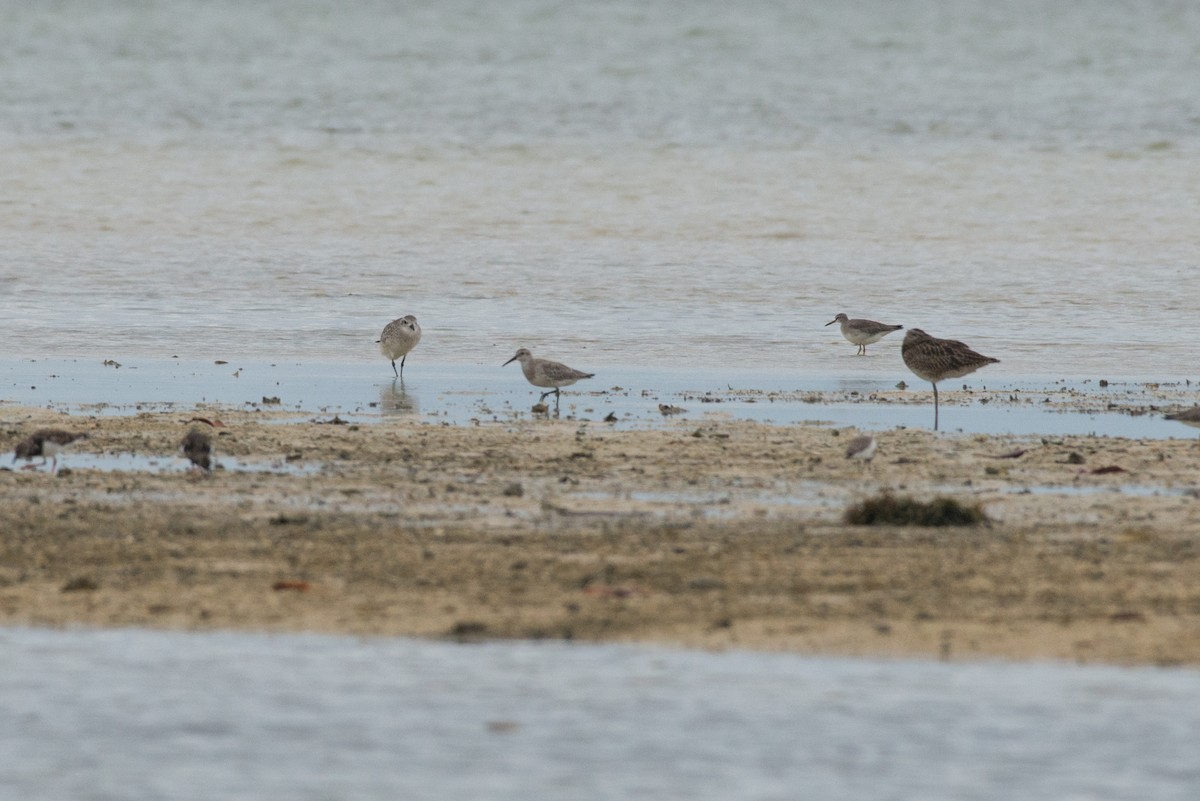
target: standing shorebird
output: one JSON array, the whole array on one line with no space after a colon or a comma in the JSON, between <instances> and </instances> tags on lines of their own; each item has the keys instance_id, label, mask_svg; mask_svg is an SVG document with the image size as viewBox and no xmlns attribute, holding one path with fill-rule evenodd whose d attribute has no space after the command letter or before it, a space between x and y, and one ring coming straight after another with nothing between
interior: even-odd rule
<instances>
[{"instance_id":1,"label":"standing shorebird","mask_svg":"<svg viewBox=\"0 0 1200 801\"><path fill-rule=\"evenodd\" d=\"M579 371L560 363L544 359L534 358L528 349L522 347L503 366L515 361L519 361L524 375L529 383L537 387L551 387L546 392L542 393L539 403L552 393L556 394L556 407L559 400L561 387L570 386L582 379L591 378L594 374Z\"/></svg>"},{"instance_id":2,"label":"standing shorebird","mask_svg":"<svg viewBox=\"0 0 1200 801\"><path fill-rule=\"evenodd\" d=\"M930 382L933 386L935 405L935 418L934 431L938 430L938 397L937 382L947 378L961 377L989 364L998 363L1000 359L984 356L973 350L961 341L935 338L920 329L908 329L901 348L902 358L908 368L919 377Z\"/></svg>"},{"instance_id":3,"label":"standing shorebird","mask_svg":"<svg viewBox=\"0 0 1200 801\"><path fill-rule=\"evenodd\" d=\"M421 329L414 315L406 315L387 324L383 330L380 338L377 342L383 355L391 360L394 372L397 377L401 377L407 354L417 345L421 337ZM396 358L401 360L400 369L396 369Z\"/></svg>"},{"instance_id":4,"label":"standing shorebird","mask_svg":"<svg viewBox=\"0 0 1200 801\"><path fill-rule=\"evenodd\" d=\"M60 451L76 441L89 438L86 434L74 433L59 429L41 429L35 431L28 437L16 445L13 461L22 458L28 461L40 456L43 466L48 458L52 460L52 473L57 471L57 456ZM26 469L31 469L33 465L28 465Z\"/></svg>"},{"instance_id":5,"label":"standing shorebird","mask_svg":"<svg viewBox=\"0 0 1200 801\"><path fill-rule=\"evenodd\" d=\"M869 463L873 458L877 449L877 444L874 438L869 435L860 435L849 442L845 454L846 458L852 460L860 460Z\"/></svg>"},{"instance_id":6,"label":"standing shorebird","mask_svg":"<svg viewBox=\"0 0 1200 801\"><path fill-rule=\"evenodd\" d=\"M181 446L184 455L189 459L193 466L210 473L212 468L211 459L212 448L210 435L198 429L194 428L187 433L182 441Z\"/></svg>"},{"instance_id":7,"label":"standing shorebird","mask_svg":"<svg viewBox=\"0 0 1200 801\"><path fill-rule=\"evenodd\" d=\"M845 313L840 313L825 326L840 323L841 332L845 339L859 347L856 355L866 355L866 346L877 342L891 332L903 329L902 325L889 325L866 319L849 319Z\"/></svg>"}]
</instances>

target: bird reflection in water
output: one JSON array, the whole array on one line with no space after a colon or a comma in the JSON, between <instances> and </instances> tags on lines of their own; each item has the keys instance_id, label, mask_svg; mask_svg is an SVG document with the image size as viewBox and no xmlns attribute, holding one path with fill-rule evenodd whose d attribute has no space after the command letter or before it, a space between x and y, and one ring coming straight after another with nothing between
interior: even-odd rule
<instances>
[{"instance_id":1,"label":"bird reflection in water","mask_svg":"<svg viewBox=\"0 0 1200 801\"><path fill-rule=\"evenodd\" d=\"M416 396L406 391L404 382L399 379L395 379L390 384L381 386L379 407L380 413L384 416L408 415L418 413L419 405Z\"/></svg>"}]
</instances>

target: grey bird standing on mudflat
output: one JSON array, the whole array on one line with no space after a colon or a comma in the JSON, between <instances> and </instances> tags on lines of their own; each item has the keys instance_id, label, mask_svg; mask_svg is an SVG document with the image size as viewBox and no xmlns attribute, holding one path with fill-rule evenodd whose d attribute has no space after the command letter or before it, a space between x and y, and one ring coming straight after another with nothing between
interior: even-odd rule
<instances>
[{"instance_id":1,"label":"grey bird standing on mudflat","mask_svg":"<svg viewBox=\"0 0 1200 801\"><path fill-rule=\"evenodd\" d=\"M572 385L579 380L593 377L594 374L576 370L558 362L535 358L527 348L520 348L503 366L515 361L519 361L524 375L529 382L536 387L548 387L553 388L541 394L540 402L553 392L556 396L556 406L559 399L561 387Z\"/></svg>"},{"instance_id":2,"label":"grey bird standing on mudflat","mask_svg":"<svg viewBox=\"0 0 1200 801\"><path fill-rule=\"evenodd\" d=\"M912 372L933 385L935 405L935 418L934 431L938 430L938 397L937 382L947 378L961 377L989 364L998 363L1000 359L984 356L976 352L961 341L935 338L920 329L912 328L906 334L901 350L903 360Z\"/></svg>"},{"instance_id":3,"label":"grey bird standing on mudflat","mask_svg":"<svg viewBox=\"0 0 1200 801\"><path fill-rule=\"evenodd\" d=\"M889 325L866 319L850 319L845 313L840 313L825 326L840 323L841 332L848 341L858 346L857 355L866 355L866 345L875 343L891 332L902 329L902 325Z\"/></svg>"},{"instance_id":4,"label":"grey bird standing on mudflat","mask_svg":"<svg viewBox=\"0 0 1200 801\"><path fill-rule=\"evenodd\" d=\"M383 355L391 360L394 372L397 377L402 377L403 369L407 354L417 345L421 338L421 329L414 315L406 315L387 324L383 330L380 338L377 342ZM396 358L401 360L400 369L396 369Z\"/></svg>"},{"instance_id":5,"label":"grey bird standing on mudflat","mask_svg":"<svg viewBox=\"0 0 1200 801\"><path fill-rule=\"evenodd\" d=\"M869 435L860 435L849 442L846 449L845 455L847 459L854 460L860 460L869 463L873 458L877 449L877 445L875 439Z\"/></svg>"}]
</instances>

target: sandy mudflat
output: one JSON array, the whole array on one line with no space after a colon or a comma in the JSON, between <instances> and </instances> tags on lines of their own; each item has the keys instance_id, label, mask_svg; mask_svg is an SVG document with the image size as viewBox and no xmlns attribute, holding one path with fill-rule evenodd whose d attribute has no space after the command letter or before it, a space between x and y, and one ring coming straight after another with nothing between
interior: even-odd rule
<instances>
[{"instance_id":1,"label":"sandy mudflat","mask_svg":"<svg viewBox=\"0 0 1200 801\"><path fill-rule=\"evenodd\" d=\"M831 654L1076 660L1113 663L1200 664L1200 445L1197 441L942 435L918 429L880 432L878 456L871 465L846 461L842 452L853 431L817 426L681 420L659 430L631 430L598 422L532 420L449 427L402 418L361 426L312 422L312 417L216 408L201 412L224 423L216 438L219 458L260 471L217 470L210 478L189 473L175 454L190 412L97 418L6 406L0 414L0 445L9 450L22 435L46 423L89 432L92 438L64 457L61 475L19 469L0 472L0 625L105 626L336 632L443 637L516 637L653 642L704 647L737 647ZM885 488L923 498L944 495L981 503L992 523L972 528L852 527L840 522L846 505ZM146 470L114 471L86 466L118 453L158 457Z\"/></svg>"}]
</instances>

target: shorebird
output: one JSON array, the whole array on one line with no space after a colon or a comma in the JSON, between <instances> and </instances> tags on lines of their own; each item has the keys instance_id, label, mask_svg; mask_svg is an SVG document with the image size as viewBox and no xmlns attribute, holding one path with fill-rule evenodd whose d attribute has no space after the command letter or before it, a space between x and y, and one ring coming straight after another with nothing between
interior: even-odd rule
<instances>
[{"instance_id":1,"label":"shorebird","mask_svg":"<svg viewBox=\"0 0 1200 801\"><path fill-rule=\"evenodd\" d=\"M514 361L519 361L524 375L529 383L537 387L551 387L539 398L539 403L552 393L556 395L556 406L559 400L561 387L570 386L582 379L591 378L594 374L579 371L560 363L544 359L534 358L528 349L522 347L502 367Z\"/></svg>"},{"instance_id":2,"label":"shorebird","mask_svg":"<svg viewBox=\"0 0 1200 801\"><path fill-rule=\"evenodd\" d=\"M891 332L902 329L902 325L889 325L866 319L849 319L845 313L840 313L825 326L840 323L841 332L848 341L858 346L857 355L866 355L866 345L875 343Z\"/></svg>"},{"instance_id":3,"label":"shorebird","mask_svg":"<svg viewBox=\"0 0 1200 801\"><path fill-rule=\"evenodd\" d=\"M1178 421L1191 426L1200 427L1200 406L1195 406L1191 408L1183 411L1165 415L1166 420Z\"/></svg>"},{"instance_id":4,"label":"shorebird","mask_svg":"<svg viewBox=\"0 0 1200 801\"><path fill-rule=\"evenodd\" d=\"M406 315L387 324L383 330L380 338L377 342L383 355L391 360L394 372L397 377L401 377L407 354L417 345L421 337L421 329L414 315ZM396 369L396 358L401 360L400 369Z\"/></svg>"},{"instance_id":5,"label":"shorebird","mask_svg":"<svg viewBox=\"0 0 1200 801\"><path fill-rule=\"evenodd\" d=\"M937 382L947 378L961 377L989 364L998 363L998 359L981 355L960 341L935 338L920 329L908 329L901 350L903 361L913 373L932 384L935 403L935 418L934 431L938 430L938 397Z\"/></svg>"},{"instance_id":6,"label":"shorebird","mask_svg":"<svg viewBox=\"0 0 1200 801\"><path fill-rule=\"evenodd\" d=\"M181 444L182 451L194 466L207 472L211 472L211 456L212 448L210 435L194 427L185 436Z\"/></svg>"},{"instance_id":7,"label":"shorebird","mask_svg":"<svg viewBox=\"0 0 1200 801\"><path fill-rule=\"evenodd\" d=\"M877 447L876 442L872 436L868 435L862 435L855 438L848 443L845 454L847 459L864 461L869 463L874 457Z\"/></svg>"},{"instance_id":8,"label":"shorebird","mask_svg":"<svg viewBox=\"0 0 1200 801\"><path fill-rule=\"evenodd\" d=\"M74 433L59 429L41 429L35 431L28 437L16 445L13 462L22 457L28 461L40 456L43 466L49 457L52 461L52 473L57 470L57 454L75 441L88 438L88 434ZM32 468L32 464L26 467Z\"/></svg>"}]
</instances>

